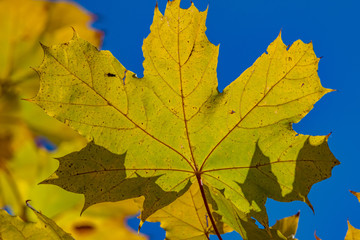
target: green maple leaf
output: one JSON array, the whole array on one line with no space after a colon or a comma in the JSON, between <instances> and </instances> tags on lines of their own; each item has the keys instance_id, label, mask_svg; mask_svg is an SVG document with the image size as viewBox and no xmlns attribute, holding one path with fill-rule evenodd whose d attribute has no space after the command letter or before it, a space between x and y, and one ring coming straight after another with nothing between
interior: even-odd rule
<instances>
[{"instance_id":1,"label":"green maple leaf","mask_svg":"<svg viewBox=\"0 0 360 240\"><path fill-rule=\"evenodd\" d=\"M300 121L320 98L331 90L322 87L317 73L318 61L311 44L305 44L299 40L289 48L283 43L280 36L268 47L267 52L221 93L217 89L216 71L218 48L209 42L205 34L206 12L199 12L193 5L188 9L181 9L177 0L168 3L164 16L156 9L150 35L144 41L144 77L140 79L133 73L120 64L108 51L100 51L74 34L73 39L67 43L44 48L45 56L43 63L37 70L40 76L41 87L36 97L31 100L39 105L50 115L69 125L93 142L80 152L71 154L60 159L60 167L45 183L55 184L73 192L83 193L85 197L85 208L96 203L106 201L117 201L141 196L145 197L142 215L142 221L158 210L170 204L187 191L192 183L199 184L205 207L213 200L218 204L218 214L227 219L237 219L236 214L240 211L245 217L253 216L269 230L265 202L268 197L281 201L301 200L309 203L307 195L313 184L329 177L332 169L338 162L330 151L327 142L328 136L307 136L296 133L292 128L292 124ZM232 205L237 211L220 211ZM205 187L209 188L212 199L205 194ZM211 210L207 209L210 220L214 226Z\"/></svg>"}]
</instances>

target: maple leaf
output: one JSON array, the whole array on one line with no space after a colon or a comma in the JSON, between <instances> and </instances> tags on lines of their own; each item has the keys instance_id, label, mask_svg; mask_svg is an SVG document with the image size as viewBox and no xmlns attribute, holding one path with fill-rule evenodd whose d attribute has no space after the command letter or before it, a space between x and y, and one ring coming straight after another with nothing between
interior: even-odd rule
<instances>
[{"instance_id":1,"label":"maple leaf","mask_svg":"<svg viewBox=\"0 0 360 240\"><path fill-rule=\"evenodd\" d=\"M39 221L36 223L29 222L25 222L18 217L12 216L8 214L5 210L0 209L0 239L16 239L20 240L33 239L40 239L63 240L73 240L70 234L63 231L54 221L47 217L28 205L33 211L37 217Z\"/></svg>"},{"instance_id":2,"label":"maple leaf","mask_svg":"<svg viewBox=\"0 0 360 240\"><path fill-rule=\"evenodd\" d=\"M210 198L206 197L205 188L210 189L210 193L219 209L233 208L237 211L217 212L226 219L238 219L234 214L244 217L246 226L248 216L254 217L270 231L264 202L269 197L279 201L301 200L310 204L307 195L314 183L330 177L332 168L339 163L330 151L327 142L328 136L309 136L296 133L291 125L300 121L320 98L331 90L322 87L317 72L318 60L311 45L298 40L289 48L282 42L280 34L257 61L220 94L217 89L216 71L218 48L209 42L205 34L206 12L199 12L194 5L187 9L180 9L180 1L173 1L168 3L164 16L156 7L150 35L144 40L144 77L140 79L122 65L107 51L100 51L74 33L73 39L67 43L49 47L43 46L45 57L43 63L36 70L40 76L40 89L36 97L30 100L41 107L50 115L67 124L92 141L87 147L80 151L61 158L59 169L44 183L51 183L86 196L84 209L93 204L106 201L116 201L144 196L145 200L141 217L143 221L153 213L173 202L188 190L192 183L198 184L211 223L217 235L220 235L209 207Z\"/></svg>"},{"instance_id":3,"label":"maple leaf","mask_svg":"<svg viewBox=\"0 0 360 240\"><path fill-rule=\"evenodd\" d=\"M297 240L295 237L298 226L298 225L300 213L299 211L297 214L279 220L269 229L275 229L280 231L282 235L283 235L287 238L285 239L293 239Z\"/></svg>"}]
</instances>

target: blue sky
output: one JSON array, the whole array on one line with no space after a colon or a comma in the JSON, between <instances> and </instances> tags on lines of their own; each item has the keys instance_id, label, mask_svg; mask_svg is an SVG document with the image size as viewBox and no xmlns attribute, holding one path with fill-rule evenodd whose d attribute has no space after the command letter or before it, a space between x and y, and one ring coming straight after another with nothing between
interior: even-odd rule
<instances>
[{"instance_id":1,"label":"blue sky","mask_svg":"<svg viewBox=\"0 0 360 240\"><path fill-rule=\"evenodd\" d=\"M342 164L334 168L332 177L313 186L309 198L315 209L315 216L307 205L301 202L281 203L269 200L267 204L271 225L277 220L301 211L297 238L301 240L314 239L314 230L321 239L344 239L347 229L347 218L354 227L360 228L360 205L355 198L348 190L360 191L360 161L357 138L360 134L358 120L360 116L359 99L360 80L359 76L360 62L360 49L358 45L360 37L360 2L347 0L340 1L330 0L305 0L299 1L271 0L233 1L227 0L193 0L194 4L202 11L209 5L207 24L207 36L212 43L220 45L220 51L218 69L219 89L221 90L236 78L260 56L277 36L281 29L283 41L289 45L298 39L308 42L312 41L316 55L322 58L319 65L319 73L323 86L338 90L323 97L303 120L293 128L300 133L315 135L325 135L332 132L329 141L330 148ZM143 71L142 65L143 57L141 48L143 39L148 35L156 0L124 0L114 1L76 0L80 5L99 16L94 26L106 32L102 49L110 50L125 67L141 76ZM164 239L164 232L155 229L155 225L144 225L143 232L153 231L151 240ZM167 0L158 0L159 8L163 13ZM190 6L190 1L182 0L182 6L186 7ZM225 239L236 239L236 235L230 235Z\"/></svg>"}]
</instances>

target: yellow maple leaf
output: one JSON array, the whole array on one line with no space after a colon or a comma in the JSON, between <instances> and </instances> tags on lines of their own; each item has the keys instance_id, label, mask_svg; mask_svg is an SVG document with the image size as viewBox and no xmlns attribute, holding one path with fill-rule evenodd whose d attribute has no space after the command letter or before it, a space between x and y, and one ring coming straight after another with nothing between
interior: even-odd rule
<instances>
[{"instance_id":1,"label":"yellow maple leaf","mask_svg":"<svg viewBox=\"0 0 360 240\"><path fill-rule=\"evenodd\" d=\"M85 209L93 204L106 201L116 201L145 196L141 217L143 221L156 211L165 207L187 192L192 184L197 184L202 193L207 186L219 209L217 213L225 219L242 220L246 226L254 226L247 220L249 215L255 218L269 230L265 202L268 197L281 201L301 200L311 205L307 197L312 185L331 176L331 169L339 163L331 152L327 144L328 136L309 136L296 133L291 125L300 121L323 95L332 91L323 87L317 74L318 62L311 43L306 44L299 40L290 47L283 44L280 34L258 60L220 94L217 89L216 71L218 48L209 42L205 34L206 12L199 12L194 5L187 9L180 8L180 1L168 2L164 15L156 8L150 34L144 41L144 77L140 79L122 65L107 51L100 51L75 33L73 39L63 45L43 46L45 54L44 62L36 69L40 76L41 87L36 97L29 100L39 105L50 115L67 124L92 141L82 150L60 158L60 168L45 183L55 184L67 190L85 195ZM206 209L215 232L221 238L211 211ZM227 224L235 229L238 224L228 220ZM205 205L209 203L206 195L201 194Z\"/></svg>"}]
</instances>

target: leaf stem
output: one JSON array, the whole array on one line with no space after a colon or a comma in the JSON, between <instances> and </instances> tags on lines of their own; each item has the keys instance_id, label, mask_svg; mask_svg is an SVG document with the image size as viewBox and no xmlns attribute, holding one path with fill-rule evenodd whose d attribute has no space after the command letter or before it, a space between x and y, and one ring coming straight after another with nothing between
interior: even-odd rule
<instances>
[{"instance_id":1,"label":"leaf stem","mask_svg":"<svg viewBox=\"0 0 360 240\"><path fill-rule=\"evenodd\" d=\"M220 240L222 240L221 234L219 232L215 223L215 221L209 207L206 197L200 174L196 174L197 182L198 182L201 193L204 203L205 207L214 230L216 234L219 239Z\"/></svg>"},{"instance_id":2,"label":"leaf stem","mask_svg":"<svg viewBox=\"0 0 360 240\"><path fill-rule=\"evenodd\" d=\"M209 234L207 232L205 235L208 240L210 240Z\"/></svg>"}]
</instances>

